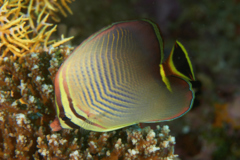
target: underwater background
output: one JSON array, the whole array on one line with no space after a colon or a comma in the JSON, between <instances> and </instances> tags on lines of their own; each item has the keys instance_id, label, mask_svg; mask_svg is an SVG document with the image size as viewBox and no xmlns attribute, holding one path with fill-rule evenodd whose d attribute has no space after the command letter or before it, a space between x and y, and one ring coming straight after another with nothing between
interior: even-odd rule
<instances>
[{"instance_id":1,"label":"underwater background","mask_svg":"<svg viewBox=\"0 0 240 160\"><path fill-rule=\"evenodd\" d=\"M0 159L162 159L203 160L217 160L221 159L232 160L240 159L240 43L240 1L236 0L223 1L211 0L194 1L186 0L100 0L50 1L20 0L7 1L0 0L1 9L0 48L0 148ZM196 96L194 106L187 114L176 120L154 124L142 124L145 128L141 129L136 126L105 133L91 132L86 132L78 130L62 130L58 132L51 132L49 125L55 117L53 81L58 68L76 46L93 33L114 22L138 19L149 18L159 25L164 40L165 54L169 53L176 39L182 43L188 51L198 83L196 85ZM74 36L73 40L67 38Z\"/></svg>"}]
</instances>

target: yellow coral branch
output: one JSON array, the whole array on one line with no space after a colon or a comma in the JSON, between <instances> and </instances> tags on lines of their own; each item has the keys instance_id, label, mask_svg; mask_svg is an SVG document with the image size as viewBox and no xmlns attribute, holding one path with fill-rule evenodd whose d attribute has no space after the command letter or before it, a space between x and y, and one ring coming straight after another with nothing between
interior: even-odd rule
<instances>
[{"instance_id":1,"label":"yellow coral branch","mask_svg":"<svg viewBox=\"0 0 240 160\"><path fill-rule=\"evenodd\" d=\"M52 15L51 18L52 19L56 22L60 22L60 18L52 11L49 11L49 14Z\"/></svg>"},{"instance_id":2,"label":"yellow coral branch","mask_svg":"<svg viewBox=\"0 0 240 160\"><path fill-rule=\"evenodd\" d=\"M52 29L47 32L46 31L46 35L44 43L44 48L47 48L47 43L49 38L54 31L56 31L56 29L57 25L55 25Z\"/></svg>"},{"instance_id":3,"label":"yellow coral branch","mask_svg":"<svg viewBox=\"0 0 240 160\"><path fill-rule=\"evenodd\" d=\"M21 56L20 51L16 51L9 47L10 44L9 44L6 46L10 48L8 49L13 53L14 53L15 56L21 57L22 55Z\"/></svg>"},{"instance_id":4,"label":"yellow coral branch","mask_svg":"<svg viewBox=\"0 0 240 160\"><path fill-rule=\"evenodd\" d=\"M27 13L29 18L29 21L30 25L32 28L33 30L35 28L34 23L31 16L31 13L33 0L30 0L30 4L29 4Z\"/></svg>"},{"instance_id":5,"label":"yellow coral branch","mask_svg":"<svg viewBox=\"0 0 240 160\"><path fill-rule=\"evenodd\" d=\"M0 41L0 45L1 57L10 56L14 53L14 57L20 57L26 54L38 51L43 44L44 50L48 50L49 45L58 46L73 38L74 37L67 38L55 43L55 40L49 41L51 34L56 31L56 25L50 28L53 24L47 22L48 18L51 16L54 21L59 21L58 16L54 12L60 11L65 17L66 14L62 7L72 14L71 9L67 5L67 3L71 3L71 0L61 0L61 6L57 1L41 0L10 0L0 0L2 2L0 12Z\"/></svg>"},{"instance_id":6,"label":"yellow coral branch","mask_svg":"<svg viewBox=\"0 0 240 160\"><path fill-rule=\"evenodd\" d=\"M47 20L49 16L49 15L48 13L38 25L36 29L37 32L43 25L47 26L51 26L54 24L49 24L45 23Z\"/></svg>"},{"instance_id":7,"label":"yellow coral branch","mask_svg":"<svg viewBox=\"0 0 240 160\"><path fill-rule=\"evenodd\" d=\"M56 3L54 4L57 6L64 17L68 17L67 16L66 12L65 12L60 4Z\"/></svg>"},{"instance_id":8,"label":"yellow coral branch","mask_svg":"<svg viewBox=\"0 0 240 160\"><path fill-rule=\"evenodd\" d=\"M19 24L21 20L27 20L25 19L21 16L21 17L13 21L12 21L7 24L5 24L1 27L0 28L1 33L2 32L7 29L13 26L14 25Z\"/></svg>"},{"instance_id":9,"label":"yellow coral branch","mask_svg":"<svg viewBox=\"0 0 240 160\"><path fill-rule=\"evenodd\" d=\"M2 2L3 4L1 8L1 12L6 11L7 11L7 7L9 3L10 2L6 1L3 3L1 0L1 4Z\"/></svg>"},{"instance_id":10,"label":"yellow coral branch","mask_svg":"<svg viewBox=\"0 0 240 160\"><path fill-rule=\"evenodd\" d=\"M56 47L74 38L74 36L67 38L60 40L62 41L57 42L52 45L54 47Z\"/></svg>"},{"instance_id":11,"label":"yellow coral branch","mask_svg":"<svg viewBox=\"0 0 240 160\"><path fill-rule=\"evenodd\" d=\"M35 12L38 16L40 5L39 0L36 0L35 11Z\"/></svg>"},{"instance_id":12,"label":"yellow coral branch","mask_svg":"<svg viewBox=\"0 0 240 160\"><path fill-rule=\"evenodd\" d=\"M3 52L1 56L4 57L6 56L9 51L9 48L6 48Z\"/></svg>"},{"instance_id":13,"label":"yellow coral branch","mask_svg":"<svg viewBox=\"0 0 240 160\"><path fill-rule=\"evenodd\" d=\"M37 23L40 23L42 16L44 13L46 8L46 4L38 16L37 21ZM44 17L47 17L48 19L49 14L46 14L48 15ZM46 20L45 19L45 21L46 21Z\"/></svg>"},{"instance_id":14,"label":"yellow coral branch","mask_svg":"<svg viewBox=\"0 0 240 160\"><path fill-rule=\"evenodd\" d=\"M20 12L21 6L21 1L23 0L18 0L17 8L15 9L17 9L15 13L14 12L15 17L19 17L18 16Z\"/></svg>"},{"instance_id":15,"label":"yellow coral branch","mask_svg":"<svg viewBox=\"0 0 240 160\"><path fill-rule=\"evenodd\" d=\"M62 5L67 9L70 14L73 14L70 8L68 7L66 2L64 1L66 0L61 0Z\"/></svg>"},{"instance_id":16,"label":"yellow coral branch","mask_svg":"<svg viewBox=\"0 0 240 160\"><path fill-rule=\"evenodd\" d=\"M44 0L44 2L47 6L49 9L56 11L56 7L55 9L48 0Z\"/></svg>"},{"instance_id":17,"label":"yellow coral branch","mask_svg":"<svg viewBox=\"0 0 240 160\"><path fill-rule=\"evenodd\" d=\"M3 42L3 44L5 44L10 50L11 48L14 49L16 51L20 52L20 50L18 48L11 44L10 45L2 34L1 37L0 37Z\"/></svg>"},{"instance_id":18,"label":"yellow coral branch","mask_svg":"<svg viewBox=\"0 0 240 160\"><path fill-rule=\"evenodd\" d=\"M13 37L13 38L20 42L25 43L34 43L37 39L37 37L36 37L32 39L22 39L18 37L13 33L11 34Z\"/></svg>"},{"instance_id":19,"label":"yellow coral branch","mask_svg":"<svg viewBox=\"0 0 240 160\"><path fill-rule=\"evenodd\" d=\"M6 15L3 17L8 17L12 14L18 12L16 11L21 9L20 8L16 8L9 11L6 11ZM16 15L17 15L17 14L16 13Z\"/></svg>"},{"instance_id":20,"label":"yellow coral branch","mask_svg":"<svg viewBox=\"0 0 240 160\"><path fill-rule=\"evenodd\" d=\"M22 43L17 41L13 39L8 35L7 34L7 39L8 41L17 45L25 49L25 50L29 50L27 46Z\"/></svg>"}]
</instances>

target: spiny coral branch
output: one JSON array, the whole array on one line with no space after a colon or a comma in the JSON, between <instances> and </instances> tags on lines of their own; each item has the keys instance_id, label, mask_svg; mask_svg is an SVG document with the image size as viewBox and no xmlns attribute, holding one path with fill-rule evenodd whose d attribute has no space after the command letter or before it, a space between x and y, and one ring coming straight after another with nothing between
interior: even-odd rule
<instances>
[{"instance_id":1,"label":"spiny coral branch","mask_svg":"<svg viewBox=\"0 0 240 160\"><path fill-rule=\"evenodd\" d=\"M34 5L36 2L32 0L23 2L22 0L14 1L9 1L5 0L1 5L0 14L0 53L1 57L5 57L9 56L13 54L14 56L21 57L29 53L35 52L39 52L39 48L42 44L44 46L44 50L48 51L50 45L54 45L56 47L72 39L74 37L63 39L59 42L55 42L55 40L49 41L50 37L56 30L56 25L52 27L53 24L47 22L48 18L51 13L47 13L47 5L38 9L39 13L38 15L34 14ZM25 15L23 12L24 9L27 9L27 13ZM56 3L58 2L53 2Z\"/></svg>"}]
</instances>

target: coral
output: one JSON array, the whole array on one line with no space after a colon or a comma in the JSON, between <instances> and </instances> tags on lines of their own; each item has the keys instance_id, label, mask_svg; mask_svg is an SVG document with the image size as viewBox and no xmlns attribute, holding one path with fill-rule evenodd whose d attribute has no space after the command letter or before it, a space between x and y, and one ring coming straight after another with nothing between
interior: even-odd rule
<instances>
[{"instance_id":1,"label":"coral","mask_svg":"<svg viewBox=\"0 0 240 160\"><path fill-rule=\"evenodd\" d=\"M4 0L0 0L0 56L0 154L0 159L76 159L141 159L172 159L177 156L174 153L175 138L169 135L169 130L168 126L158 127L156 131L149 128L142 129L131 127L107 133L88 132L79 130L70 130L64 129L58 132L51 132L49 125L55 116L53 84L56 73L61 64L69 55L74 48L66 45L62 46L64 42L69 41L72 37L56 42L50 38L52 34L56 29L56 25L47 21L50 16L57 20L54 12L59 11L65 16L64 8L71 13L67 5L71 0L61 0L61 6L58 1L36 0L14 0L10 1Z\"/></svg>"},{"instance_id":2,"label":"coral","mask_svg":"<svg viewBox=\"0 0 240 160\"><path fill-rule=\"evenodd\" d=\"M5 1L1 4L0 15L0 40L1 38L0 45L0 49L1 57L6 57L12 55L12 54L18 57L20 57L29 53L35 52L39 52L40 46L43 46L46 51L48 50L50 45L54 47L58 46L73 38L74 37L66 38L62 37L62 40L56 43L55 40L49 41L50 37L56 30L57 25L53 26L53 24L47 22L50 13L46 13L46 7L43 8L40 13L36 15L36 14L32 13L33 7L33 0L29 1L30 2L20 0L16 1ZM27 9L27 14L22 12Z\"/></svg>"},{"instance_id":3,"label":"coral","mask_svg":"<svg viewBox=\"0 0 240 160\"><path fill-rule=\"evenodd\" d=\"M15 60L12 56L11 58L5 57L0 62L1 68L0 81L5 84L0 86L1 93L0 122L1 127L0 138L4 141L0 142L0 155L2 159L9 159L14 157L18 158L25 157L31 159L33 154L35 159L61 158L66 159L98 159L99 157L103 159L119 159L117 158L132 159L136 158L143 159L156 159L171 158L175 157L173 148L175 143L174 137L170 136L168 126L160 127L155 131L148 128L141 130L131 128L105 133L91 132L85 135L77 130L66 130L56 133L51 133L49 125L51 120L55 118L53 87L52 82L58 68L63 60L66 59L73 48L67 46L53 48L49 53L42 50L38 53L34 53L26 55L20 60Z\"/></svg>"},{"instance_id":4,"label":"coral","mask_svg":"<svg viewBox=\"0 0 240 160\"><path fill-rule=\"evenodd\" d=\"M66 10L71 14L73 14L71 9L69 8L68 3L70 3L73 1L71 0L56 0L52 1L46 0L27 0L24 2L24 6L29 6L24 8L28 8L28 14L32 16L29 17L37 18L33 16L35 15L33 14L37 15L37 16L42 14L45 15L49 14L54 21L59 22L60 20L59 16L55 13L59 12L65 17L67 17L67 14L65 10Z\"/></svg>"},{"instance_id":5,"label":"coral","mask_svg":"<svg viewBox=\"0 0 240 160\"><path fill-rule=\"evenodd\" d=\"M30 154L31 155L32 151L30 150L34 143L33 139L33 135L32 133L33 129L32 125L25 115L27 113L16 113L12 114L8 112L1 111L0 114L0 124L2 137L1 138L1 148L0 155L1 159L11 159L15 158L20 159L29 158Z\"/></svg>"},{"instance_id":6,"label":"coral","mask_svg":"<svg viewBox=\"0 0 240 160\"><path fill-rule=\"evenodd\" d=\"M23 105L27 105L27 109L33 112L38 112L39 104L41 102L41 106L45 106L46 109L53 105L54 100L53 96L53 87L52 82L59 66L64 59L68 56L73 49L72 47L65 46L53 48L46 53L42 48L39 53L34 53L23 56L23 59L16 60L12 57L6 57L0 60L1 71L0 74L0 81L3 85L0 86L1 92L1 106L10 106L19 102Z\"/></svg>"},{"instance_id":7,"label":"coral","mask_svg":"<svg viewBox=\"0 0 240 160\"><path fill-rule=\"evenodd\" d=\"M28 157L32 158L32 155L35 151L37 140L35 133L40 126L48 125L50 120L55 114L53 106L54 101L53 86L51 78L55 75L60 64L69 55L73 48L65 46L53 48L46 53L42 48L39 53L34 53L23 56L22 58L17 60L13 57L6 57L0 60L0 81L1 85L0 88L1 92L0 97L0 127L1 125L0 134L0 157L3 159L10 159L14 157L21 159L23 157Z\"/></svg>"},{"instance_id":8,"label":"coral","mask_svg":"<svg viewBox=\"0 0 240 160\"><path fill-rule=\"evenodd\" d=\"M27 159L79 159L138 159L171 159L175 157L174 150L175 138L169 135L169 129L166 125L154 131L149 128L141 130L138 128L126 128L121 130L105 133L90 132L85 134L76 130L71 131L66 129L57 133L51 132L49 125L55 116L53 86L54 77L60 65L69 55L73 48L68 46L62 46L53 48L47 52L43 48L37 53L33 53L22 56L19 60L12 57L5 57L0 60L1 69L0 74L1 91L0 102L0 158L5 159L17 158L20 159L24 157Z\"/></svg>"},{"instance_id":9,"label":"coral","mask_svg":"<svg viewBox=\"0 0 240 160\"><path fill-rule=\"evenodd\" d=\"M35 159L39 159L37 152L45 159L51 158L55 157L61 159L84 159L88 160L95 159L110 160L123 159L127 160L134 159L143 159L148 160L153 159L157 160L166 159L172 159L178 155L174 155L174 151L173 147L175 143L175 138L169 135L169 131L168 126L163 126L163 128L158 127L157 131L153 131L149 126L142 130L138 130L131 128L105 133L90 132L87 136L79 136L80 134L78 130L75 130L72 134L67 130L63 131L62 136L61 134L53 133L45 136L41 128L38 132L37 145L39 149L35 154Z\"/></svg>"}]
</instances>

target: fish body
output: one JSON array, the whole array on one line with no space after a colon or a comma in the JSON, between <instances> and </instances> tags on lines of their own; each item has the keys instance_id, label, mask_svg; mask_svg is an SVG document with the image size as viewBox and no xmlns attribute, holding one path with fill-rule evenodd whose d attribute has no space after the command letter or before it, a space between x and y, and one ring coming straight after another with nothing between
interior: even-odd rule
<instances>
[{"instance_id":1,"label":"fish body","mask_svg":"<svg viewBox=\"0 0 240 160\"><path fill-rule=\"evenodd\" d=\"M193 103L194 95L191 84L195 79L190 60L186 51L180 42L176 42L168 58L164 62L163 41L158 27L153 21L143 19L134 21L115 23L105 28L94 34L79 45L61 66L56 75L55 82L55 95L56 107L58 119L62 128L76 128L80 127L87 130L103 132L114 130L127 126L139 123L150 122L156 122L170 120L177 118L189 111Z\"/></svg>"}]
</instances>

